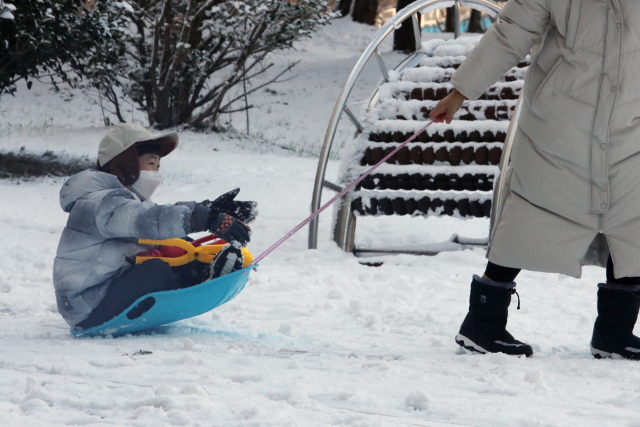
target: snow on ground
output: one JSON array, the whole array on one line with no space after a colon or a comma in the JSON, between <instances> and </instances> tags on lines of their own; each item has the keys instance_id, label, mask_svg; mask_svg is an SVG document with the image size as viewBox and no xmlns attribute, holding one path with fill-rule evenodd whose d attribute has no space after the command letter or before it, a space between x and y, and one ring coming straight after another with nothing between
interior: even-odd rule
<instances>
[{"instance_id":1,"label":"snow on ground","mask_svg":"<svg viewBox=\"0 0 640 427\"><path fill-rule=\"evenodd\" d=\"M468 288L472 274L482 272L485 262L482 250L444 253L434 257L396 256L379 268L366 267L328 241L330 213L321 219L319 251L306 250L306 228L264 260L244 291L232 302L199 317L117 339L74 338L56 310L51 273L57 243L67 218L56 201L63 179L41 179L25 182L0 181L0 426L114 425L119 426L562 426L640 426L640 371L635 361L592 359L588 345L596 312L596 283L605 276L602 269L586 268L581 281L552 274L523 273L517 282L523 309L512 308L509 330L534 346L534 358L521 359L500 355L472 355L458 349L453 338L467 310ZM308 215L317 158L293 156L278 146L295 147L305 137L311 152L318 149L341 86L373 30L341 20L298 46L300 51L283 54L278 60L301 59L292 82L255 97L251 139L234 132L223 134L181 133L182 146L161 165L165 183L154 198L160 203L210 198L239 185L242 198L259 200L260 212L250 249L258 255ZM94 156L98 141L105 132L100 112L80 95L52 93L44 86L0 100L0 149L60 150L70 154ZM461 221L448 218L412 219L394 217L359 220L358 243L375 245L438 242L455 232L471 238L485 235L487 221ZM233 126L243 130L242 116L233 117ZM327 177L335 177L338 164L332 161ZM365 76L372 85L379 77L373 71ZM369 92L360 88L356 98L365 100Z\"/></svg>"}]
</instances>

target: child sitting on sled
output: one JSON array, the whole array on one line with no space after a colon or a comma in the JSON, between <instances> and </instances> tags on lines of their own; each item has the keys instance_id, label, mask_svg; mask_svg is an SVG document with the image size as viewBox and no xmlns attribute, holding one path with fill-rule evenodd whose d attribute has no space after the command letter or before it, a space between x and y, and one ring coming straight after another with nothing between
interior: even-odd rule
<instances>
[{"instance_id":1,"label":"child sitting on sled","mask_svg":"<svg viewBox=\"0 0 640 427\"><path fill-rule=\"evenodd\" d=\"M245 224L255 220L257 203L234 201L239 189L234 190L211 202L181 202L174 205L158 205L149 200L162 181L159 173L160 159L173 151L178 145L178 134L174 132L155 135L137 124L120 124L110 129L99 144L97 168L80 172L69 179L61 188L60 201L62 209L70 215L62 234L54 263L53 278L58 310L70 326L86 329L100 325L119 315L141 296L154 292L179 289L201 283L242 268L243 258L241 248L250 241L251 229ZM151 249L149 245L139 245L138 239L162 240L172 238L186 238L189 233L208 231L228 243L210 265L195 261L184 266L172 268L160 259L154 259L135 265L135 256Z\"/></svg>"}]
</instances>

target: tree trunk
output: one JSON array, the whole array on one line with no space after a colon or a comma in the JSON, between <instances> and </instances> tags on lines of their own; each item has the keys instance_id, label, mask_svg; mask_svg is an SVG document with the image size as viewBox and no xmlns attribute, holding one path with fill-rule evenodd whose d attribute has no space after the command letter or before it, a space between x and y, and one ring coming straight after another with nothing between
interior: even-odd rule
<instances>
[{"instance_id":1,"label":"tree trunk","mask_svg":"<svg viewBox=\"0 0 640 427\"><path fill-rule=\"evenodd\" d=\"M468 29L467 28L467 32L472 33L482 33L485 31L482 29L481 22L481 12L475 9L471 11L471 12Z\"/></svg>"},{"instance_id":2,"label":"tree trunk","mask_svg":"<svg viewBox=\"0 0 640 427\"><path fill-rule=\"evenodd\" d=\"M168 128L172 126L170 102L170 96L163 96L160 98L155 100L155 110L151 111L149 115L149 119L150 125L158 129L164 129Z\"/></svg>"},{"instance_id":3,"label":"tree trunk","mask_svg":"<svg viewBox=\"0 0 640 427\"><path fill-rule=\"evenodd\" d=\"M454 7L449 7L451 8L447 8L446 14L445 27L445 32L451 33L455 32L455 12Z\"/></svg>"},{"instance_id":4,"label":"tree trunk","mask_svg":"<svg viewBox=\"0 0 640 427\"><path fill-rule=\"evenodd\" d=\"M394 31L394 36L393 49L397 51L402 51L406 53L414 52L419 48L416 44L413 27L413 19L407 19L402 23L400 27ZM416 1L414 0L398 0L396 6L396 11L399 11ZM418 12L418 22L420 22L420 15Z\"/></svg>"},{"instance_id":5,"label":"tree trunk","mask_svg":"<svg viewBox=\"0 0 640 427\"><path fill-rule=\"evenodd\" d=\"M355 0L355 3L353 13L353 21L371 25L375 25L377 14L378 0Z\"/></svg>"},{"instance_id":6,"label":"tree trunk","mask_svg":"<svg viewBox=\"0 0 640 427\"><path fill-rule=\"evenodd\" d=\"M340 0L338 8L341 14L341 17L345 17L349 15L351 8L352 0Z\"/></svg>"}]
</instances>

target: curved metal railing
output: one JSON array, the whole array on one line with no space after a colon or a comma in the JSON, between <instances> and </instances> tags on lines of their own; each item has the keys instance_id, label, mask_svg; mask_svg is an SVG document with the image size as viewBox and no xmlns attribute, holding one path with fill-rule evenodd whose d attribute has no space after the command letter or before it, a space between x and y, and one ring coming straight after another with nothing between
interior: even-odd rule
<instances>
[{"instance_id":1,"label":"curved metal railing","mask_svg":"<svg viewBox=\"0 0 640 427\"><path fill-rule=\"evenodd\" d=\"M364 128L347 105L347 100L360 74L373 55L376 59L383 77L382 82L389 81L388 70L378 50L379 44L403 22L408 19L412 19L417 51L406 58L393 70L399 71L406 68L413 67L420 58L421 34L417 14L424 10L433 10L451 6L452 0L420 0L399 11L378 31L360 57L351 72L341 92L331 117L324 141L317 170L311 206L312 213L318 210L320 206L323 186L333 189L340 187L325 181L325 174L337 127L343 111L356 127L358 136ZM456 27L454 34L456 38L460 35L459 18L459 5L487 12L498 13L503 7L490 0L454 0L455 22ZM317 249L319 218L315 218L309 225L308 249ZM376 105L378 97L377 89L370 101L367 113Z\"/></svg>"}]
</instances>

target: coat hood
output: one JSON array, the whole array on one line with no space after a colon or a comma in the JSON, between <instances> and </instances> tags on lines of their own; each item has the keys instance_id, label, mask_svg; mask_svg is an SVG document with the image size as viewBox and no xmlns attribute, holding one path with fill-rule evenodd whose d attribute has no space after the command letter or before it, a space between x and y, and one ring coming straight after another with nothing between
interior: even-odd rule
<instances>
[{"instance_id":1,"label":"coat hood","mask_svg":"<svg viewBox=\"0 0 640 427\"><path fill-rule=\"evenodd\" d=\"M103 190L120 188L125 189L116 176L108 173L90 169L79 173L68 179L63 186L60 193L60 205L65 212L69 213L77 200L94 192Z\"/></svg>"}]
</instances>

